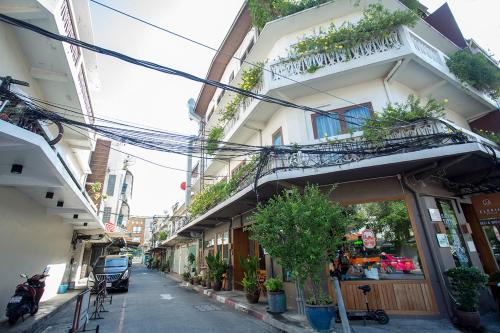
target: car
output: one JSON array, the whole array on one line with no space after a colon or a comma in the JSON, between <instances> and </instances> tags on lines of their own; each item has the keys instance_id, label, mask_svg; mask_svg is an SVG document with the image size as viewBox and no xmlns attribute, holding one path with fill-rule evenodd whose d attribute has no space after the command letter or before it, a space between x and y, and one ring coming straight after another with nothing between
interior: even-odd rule
<instances>
[{"instance_id":1,"label":"car","mask_svg":"<svg viewBox=\"0 0 500 333\"><path fill-rule=\"evenodd\" d=\"M108 255L99 257L92 269L92 273L94 280L101 281L106 280L106 288L109 290L117 290L128 291L130 275L130 269L128 263L129 259L127 255Z\"/></svg>"},{"instance_id":2,"label":"car","mask_svg":"<svg viewBox=\"0 0 500 333\"><path fill-rule=\"evenodd\" d=\"M396 257L390 254L382 253L380 256L380 263L382 270L388 273L393 273L397 271L401 271L404 273L409 273L416 269L413 259L409 258L401 257Z\"/></svg>"}]
</instances>

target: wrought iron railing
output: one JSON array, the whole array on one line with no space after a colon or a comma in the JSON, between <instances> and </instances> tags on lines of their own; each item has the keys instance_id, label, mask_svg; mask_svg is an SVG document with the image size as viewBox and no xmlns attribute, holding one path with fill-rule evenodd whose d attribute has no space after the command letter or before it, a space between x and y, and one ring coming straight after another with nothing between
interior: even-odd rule
<instances>
[{"instance_id":1,"label":"wrought iron railing","mask_svg":"<svg viewBox=\"0 0 500 333\"><path fill-rule=\"evenodd\" d=\"M348 49L337 49L329 52L313 53L306 54L295 58L291 57L270 65L273 81L281 80L283 78L314 71L320 68L332 66L342 63L376 54L385 52L391 49L396 49L402 47L402 42L398 31L396 30L389 33L386 37L373 39Z\"/></svg>"},{"instance_id":2,"label":"wrought iron railing","mask_svg":"<svg viewBox=\"0 0 500 333\"><path fill-rule=\"evenodd\" d=\"M71 13L71 9L68 0L63 0L61 8L61 17L63 24L64 30L68 37L72 38L76 38L75 28ZM75 67L77 65L81 55L81 51L79 47L70 43L70 48Z\"/></svg>"},{"instance_id":3,"label":"wrought iron railing","mask_svg":"<svg viewBox=\"0 0 500 333\"><path fill-rule=\"evenodd\" d=\"M94 115L92 106L89 95L88 89L87 82L84 71L84 67L82 66L79 71L78 76L79 85L87 112L90 116L90 120L92 124L94 121Z\"/></svg>"}]
</instances>

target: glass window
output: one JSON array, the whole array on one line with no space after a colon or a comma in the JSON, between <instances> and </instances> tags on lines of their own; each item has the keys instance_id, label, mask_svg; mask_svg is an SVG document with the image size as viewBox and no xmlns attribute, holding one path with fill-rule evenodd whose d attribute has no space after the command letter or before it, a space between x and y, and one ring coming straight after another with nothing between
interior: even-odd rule
<instances>
[{"instance_id":1,"label":"glass window","mask_svg":"<svg viewBox=\"0 0 500 333\"><path fill-rule=\"evenodd\" d=\"M273 135L272 138L272 145L275 146L279 146L283 145L283 142L282 131L280 127Z\"/></svg>"},{"instance_id":2,"label":"glass window","mask_svg":"<svg viewBox=\"0 0 500 333\"><path fill-rule=\"evenodd\" d=\"M341 126L338 113L331 113L330 116L324 115L318 115L314 117L315 135L316 138L320 138L329 137L341 134Z\"/></svg>"},{"instance_id":3,"label":"glass window","mask_svg":"<svg viewBox=\"0 0 500 333\"><path fill-rule=\"evenodd\" d=\"M116 180L116 175L109 175L108 180L107 188L106 193L108 196L112 196L114 195L114 191Z\"/></svg>"},{"instance_id":4,"label":"glass window","mask_svg":"<svg viewBox=\"0 0 500 333\"><path fill-rule=\"evenodd\" d=\"M489 242L489 243L498 266L500 266L500 225L498 224L492 224L494 225L489 225L483 226L483 229Z\"/></svg>"},{"instance_id":5,"label":"glass window","mask_svg":"<svg viewBox=\"0 0 500 333\"><path fill-rule=\"evenodd\" d=\"M334 263L344 280L362 280L366 279L381 280L412 279L424 279L414 233L407 208L404 200L395 200L352 205L348 207L353 215L355 221L346 229L345 242Z\"/></svg>"},{"instance_id":6,"label":"glass window","mask_svg":"<svg viewBox=\"0 0 500 333\"><path fill-rule=\"evenodd\" d=\"M103 223L107 223L110 222L111 218L111 212L112 208L110 207L105 207L103 210L103 216L102 221Z\"/></svg>"},{"instance_id":7,"label":"glass window","mask_svg":"<svg viewBox=\"0 0 500 333\"><path fill-rule=\"evenodd\" d=\"M459 229L458 221L455 214L451 200L437 199L436 201L444 223L450 246L450 249L455 262L456 266L470 266L470 259L467 252L465 248L465 243L462 235Z\"/></svg>"},{"instance_id":8,"label":"glass window","mask_svg":"<svg viewBox=\"0 0 500 333\"><path fill-rule=\"evenodd\" d=\"M353 108L345 111L344 113L344 117L346 125L346 127L350 130L358 130L363 126L366 121L366 120L370 118L370 110L365 106L361 106L359 107Z\"/></svg>"}]
</instances>

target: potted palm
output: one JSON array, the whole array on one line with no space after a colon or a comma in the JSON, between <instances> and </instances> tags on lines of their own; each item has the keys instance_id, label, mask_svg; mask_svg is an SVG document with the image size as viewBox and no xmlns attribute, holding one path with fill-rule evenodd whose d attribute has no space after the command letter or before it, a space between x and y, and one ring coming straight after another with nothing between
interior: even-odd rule
<instances>
[{"instance_id":1,"label":"potted palm","mask_svg":"<svg viewBox=\"0 0 500 333\"><path fill-rule=\"evenodd\" d=\"M267 291L268 307L268 311L272 313L282 313L286 311L286 299L284 290L283 285L283 281L279 278L270 278L265 281L264 286L266 287Z\"/></svg>"},{"instance_id":2,"label":"potted palm","mask_svg":"<svg viewBox=\"0 0 500 333\"><path fill-rule=\"evenodd\" d=\"M191 274L189 272L186 272L182 273L183 280L186 282L189 282L191 278Z\"/></svg>"},{"instance_id":3,"label":"potted palm","mask_svg":"<svg viewBox=\"0 0 500 333\"><path fill-rule=\"evenodd\" d=\"M335 253L342 241L346 226L351 216L344 208L330 199L330 193L322 193L318 187L313 185L307 185L302 192L296 188L284 191L281 195L277 195L264 204L259 204L252 217L255 223L246 228L253 233L253 237L284 268L289 271L300 286L304 286L306 281L310 287L311 297L307 300L305 310L307 318L312 327L320 331L330 330L331 320L335 314L335 308L332 301L329 297L325 297L321 287L321 279L324 273L325 266L329 260L328 253Z\"/></svg>"},{"instance_id":4,"label":"potted palm","mask_svg":"<svg viewBox=\"0 0 500 333\"><path fill-rule=\"evenodd\" d=\"M209 254L206 258L207 265L209 269L209 274L211 277L211 284L212 288L216 291L220 291L222 287L223 276L227 269L228 268L226 264L220 256L220 252L215 255Z\"/></svg>"},{"instance_id":5,"label":"potted palm","mask_svg":"<svg viewBox=\"0 0 500 333\"><path fill-rule=\"evenodd\" d=\"M480 315L478 310L480 293L482 289L484 289L488 280L488 276L475 267L456 267L444 272L451 279L451 287L452 293L455 299L456 307L455 311L458 323L460 325L464 327L475 329L479 328L480 324Z\"/></svg>"},{"instance_id":6,"label":"potted palm","mask_svg":"<svg viewBox=\"0 0 500 333\"><path fill-rule=\"evenodd\" d=\"M239 258L240 264L244 272L244 276L241 282L245 290L246 294L247 301L250 303L258 303L260 295L260 288L257 273L259 258L255 256L248 256L247 258L241 257Z\"/></svg>"}]
</instances>

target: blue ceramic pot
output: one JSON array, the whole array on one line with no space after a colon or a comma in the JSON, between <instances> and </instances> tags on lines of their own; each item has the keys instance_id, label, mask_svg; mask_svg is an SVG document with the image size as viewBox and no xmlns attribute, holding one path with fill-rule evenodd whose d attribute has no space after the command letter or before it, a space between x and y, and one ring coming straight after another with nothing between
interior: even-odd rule
<instances>
[{"instance_id":1,"label":"blue ceramic pot","mask_svg":"<svg viewBox=\"0 0 500 333\"><path fill-rule=\"evenodd\" d=\"M267 293L268 305L268 311L272 313L282 313L286 311L286 302L285 291L273 292L268 291Z\"/></svg>"},{"instance_id":2,"label":"blue ceramic pot","mask_svg":"<svg viewBox=\"0 0 500 333\"><path fill-rule=\"evenodd\" d=\"M306 303L305 308L306 316L311 326L316 330L322 332L326 332L330 331L332 319L335 317L336 311L334 305L307 305Z\"/></svg>"}]
</instances>

